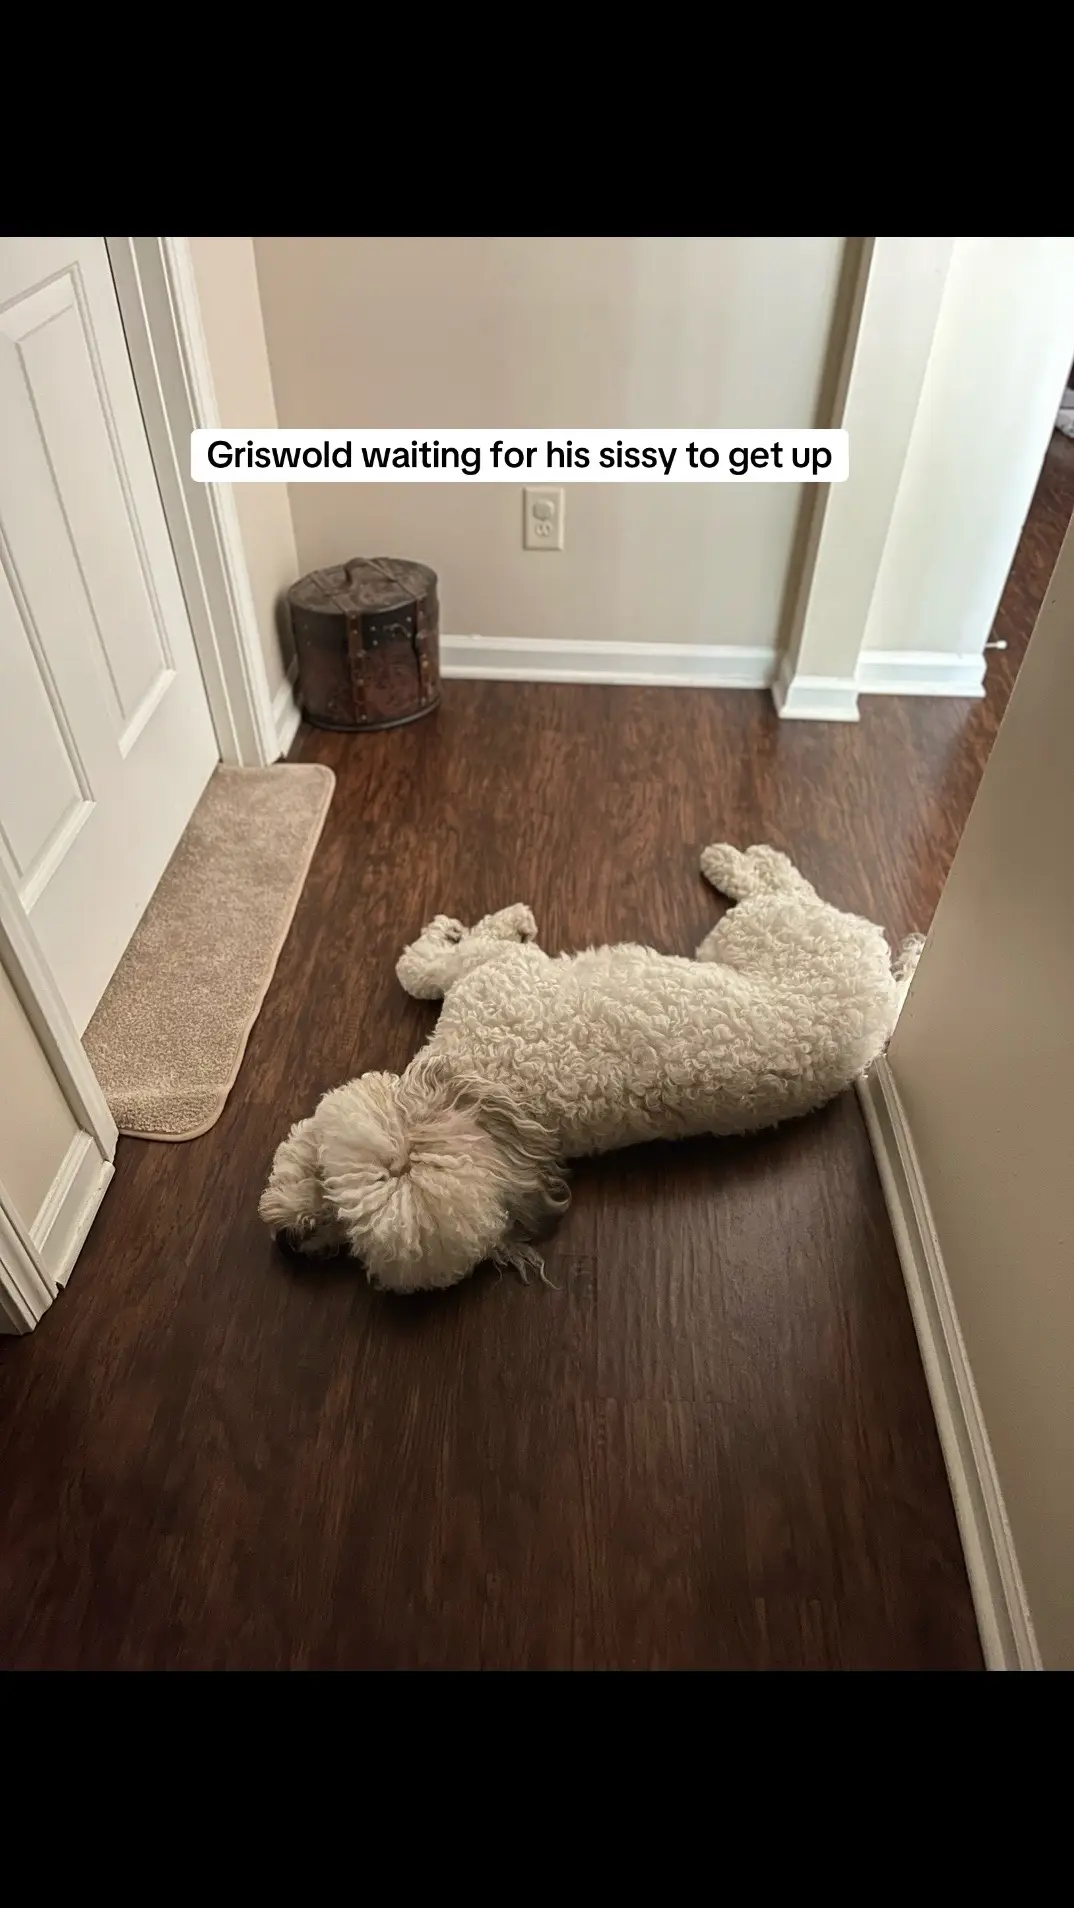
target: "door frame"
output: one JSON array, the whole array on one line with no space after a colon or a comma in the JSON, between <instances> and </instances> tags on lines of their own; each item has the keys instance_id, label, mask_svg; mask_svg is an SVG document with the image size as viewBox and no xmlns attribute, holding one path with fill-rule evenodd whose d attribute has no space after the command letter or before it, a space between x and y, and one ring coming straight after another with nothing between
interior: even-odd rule
<instances>
[{"instance_id":1,"label":"door frame","mask_svg":"<svg viewBox=\"0 0 1074 1908\"><path fill-rule=\"evenodd\" d=\"M233 486L196 483L190 476L190 431L221 426L199 300L190 241L188 237L105 237L106 244L142 412L222 761L238 766L265 766L279 759L281 722L270 691Z\"/></svg>"},{"instance_id":2,"label":"door frame","mask_svg":"<svg viewBox=\"0 0 1074 1908\"><path fill-rule=\"evenodd\" d=\"M273 706L232 486L195 484L189 474L189 433L220 424L188 237L104 237L139 400L221 759L237 766L265 766L279 759L297 724L290 683L286 685L286 707ZM119 1129L13 885L0 864L0 960L79 1127L84 1156L91 1150L98 1165L91 1195L82 1209L69 1252L71 1263L112 1176ZM57 1262L38 1226L19 1213L0 1181L0 1332L30 1331L65 1281L71 1264ZM70 1160L64 1162L45 1203L56 1205L62 1183L71 1178Z\"/></svg>"}]
</instances>

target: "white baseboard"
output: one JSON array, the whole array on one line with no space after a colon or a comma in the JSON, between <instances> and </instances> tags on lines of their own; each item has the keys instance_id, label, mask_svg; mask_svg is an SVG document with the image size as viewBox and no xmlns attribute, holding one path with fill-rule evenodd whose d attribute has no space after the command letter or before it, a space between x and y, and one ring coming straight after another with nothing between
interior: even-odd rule
<instances>
[{"instance_id":1,"label":"white baseboard","mask_svg":"<svg viewBox=\"0 0 1074 1908\"><path fill-rule=\"evenodd\" d=\"M854 678L789 673L777 669L777 655L768 649L750 646L598 641L583 642L445 634L440 640L441 672L446 679L507 680L624 685L770 689L778 712L785 719L858 721L858 694L928 695L979 698L984 694L985 657L933 651L869 651L861 653ZM287 682L277 694L273 711L283 754L289 749L301 717L291 686L294 678L294 664Z\"/></svg>"},{"instance_id":2,"label":"white baseboard","mask_svg":"<svg viewBox=\"0 0 1074 1908\"><path fill-rule=\"evenodd\" d=\"M775 652L758 647L641 642L540 640L523 638L493 638L476 635L444 635L440 643L441 668L444 678L628 685L764 689L771 684L776 664Z\"/></svg>"},{"instance_id":3,"label":"white baseboard","mask_svg":"<svg viewBox=\"0 0 1074 1908\"><path fill-rule=\"evenodd\" d=\"M789 658L784 659L772 684L772 700L781 719L817 720L855 722L859 719L856 684L853 678L795 674Z\"/></svg>"},{"instance_id":4,"label":"white baseboard","mask_svg":"<svg viewBox=\"0 0 1074 1908\"><path fill-rule=\"evenodd\" d=\"M853 678L787 674L781 667L771 689L777 712L785 719L815 719L853 721L859 719L858 702L859 694L883 694L921 696L948 696L977 699L984 697L985 655L966 655L935 651L877 651L862 651Z\"/></svg>"},{"instance_id":5,"label":"white baseboard","mask_svg":"<svg viewBox=\"0 0 1074 1908\"><path fill-rule=\"evenodd\" d=\"M293 743L302 719L301 709L295 691L297 676L297 662L292 660L284 681L273 698L272 715L279 751L280 758L286 758Z\"/></svg>"},{"instance_id":6,"label":"white baseboard","mask_svg":"<svg viewBox=\"0 0 1074 1908\"><path fill-rule=\"evenodd\" d=\"M30 1238L45 1277L55 1290L65 1285L114 1171L112 1163L102 1157L92 1134L81 1132L74 1137L30 1230Z\"/></svg>"},{"instance_id":7,"label":"white baseboard","mask_svg":"<svg viewBox=\"0 0 1074 1908\"><path fill-rule=\"evenodd\" d=\"M856 682L859 693L925 696L949 696L978 699L983 698L986 661L984 654L955 654L939 651L862 650L858 660Z\"/></svg>"},{"instance_id":8,"label":"white baseboard","mask_svg":"<svg viewBox=\"0 0 1074 1908\"><path fill-rule=\"evenodd\" d=\"M1041 1663L996 1468L912 1138L887 1058L882 1057L859 1085L859 1093L894 1232L952 1492L986 1664L989 1669L1040 1669Z\"/></svg>"}]
</instances>

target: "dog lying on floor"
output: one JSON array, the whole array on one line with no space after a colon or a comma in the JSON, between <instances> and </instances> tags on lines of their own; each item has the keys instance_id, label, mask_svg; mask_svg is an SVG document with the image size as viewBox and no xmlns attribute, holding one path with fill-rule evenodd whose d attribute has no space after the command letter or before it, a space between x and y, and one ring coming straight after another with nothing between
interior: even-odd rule
<instances>
[{"instance_id":1,"label":"dog lying on floor","mask_svg":"<svg viewBox=\"0 0 1074 1908\"><path fill-rule=\"evenodd\" d=\"M402 1075L369 1072L324 1095L312 1116L297 1122L279 1148L258 1210L267 1225L306 1253L347 1249L364 1263L371 1283L398 1292L449 1287L487 1260L524 1271L541 1263L531 1243L569 1203L563 1161L656 1138L743 1134L819 1108L865 1071L887 1044L920 949L918 937L907 943L894 965L882 929L825 903L785 856L770 847L712 845L701 856L702 873L736 905L708 934L692 960L625 944L552 957L538 947L530 908L515 904L470 927L438 915L398 960L397 978L413 997L445 1000L435 1032Z\"/></svg>"}]
</instances>

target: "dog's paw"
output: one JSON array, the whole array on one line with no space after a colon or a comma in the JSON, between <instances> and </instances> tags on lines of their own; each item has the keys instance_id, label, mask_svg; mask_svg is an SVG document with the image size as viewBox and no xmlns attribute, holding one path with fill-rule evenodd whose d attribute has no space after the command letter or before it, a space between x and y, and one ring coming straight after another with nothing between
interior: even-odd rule
<instances>
[{"instance_id":1,"label":"dog's paw","mask_svg":"<svg viewBox=\"0 0 1074 1908\"><path fill-rule=\"evenodd\" d=\"M494 938L507 941L532 942L536 940L538 930L532 910L526 904L514 904L484 917L474 930L475 934L486 934Z\"/></svg>"},{"instance_id":2,"label":"dog's paw","mask_svg":"<svg viewBox=\"0 0 1074 1908\"><path fill-rule=\"evenodd\" d=\"M510 928L514 937L523 942L532 942L536 940L538 931L535 917L530 907L524 904L516 904L505 911L510 920Z\"/></svg>"},{"instance_id":3,"label":"dog's paw","mask_svg":"<svg viewBox=\"0 0 1074 1908\"><path fill-rule=\"evenodd\" d=\"M742 898L752 888L749 865L744 854L732 845L724 843L710 845L703 850L700 859L701 872L716 890L733 900Z\"/></svg>"},{"instance_id":4,"label":"dog's paw","mask_svg":"<svg viewBox=\"0 0 1074 1908\"><path fill-rule=\"evenodd\" d=\"M739 901L765 895L791 892L811 895L814 891L786 854L766 844L754 844L742 852L727 844L713 844L704 850L701 857L702 872L715 888L732 900Z\"/></svg>"}]
</instances>

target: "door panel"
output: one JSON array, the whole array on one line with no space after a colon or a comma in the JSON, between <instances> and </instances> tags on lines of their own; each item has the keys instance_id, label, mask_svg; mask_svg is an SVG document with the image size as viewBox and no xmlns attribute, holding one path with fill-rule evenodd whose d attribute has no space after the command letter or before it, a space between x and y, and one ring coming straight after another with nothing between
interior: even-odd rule
<instances>
[{"instance_id":1,"label":"door panel","mask_svg":"<svg viewBox=\"0 0 1074 1908\"><path fill-rule=\"evenodd\" d=\"M4 238L0 247L0 850L79 1031L83 1029L132 934L217 759L217 749L142 422L103 238Z\"/></svg>"},{"instance_id":2,"label":"door panel","mask_svg":"<svg viewBox=\"0 0 1074 1908\"><path fill-rule=\"evenodd\" d=\"M62 834L70 830L89 799L88 784L59 709L55 690L29 637L26 619L20 615L6 571L0 571L0 711L0 723L7 732L17 711L16 744L0 748L0 835L22 904L27 908L42 884L42 869Z\"/></svg>"}]
</instances>

